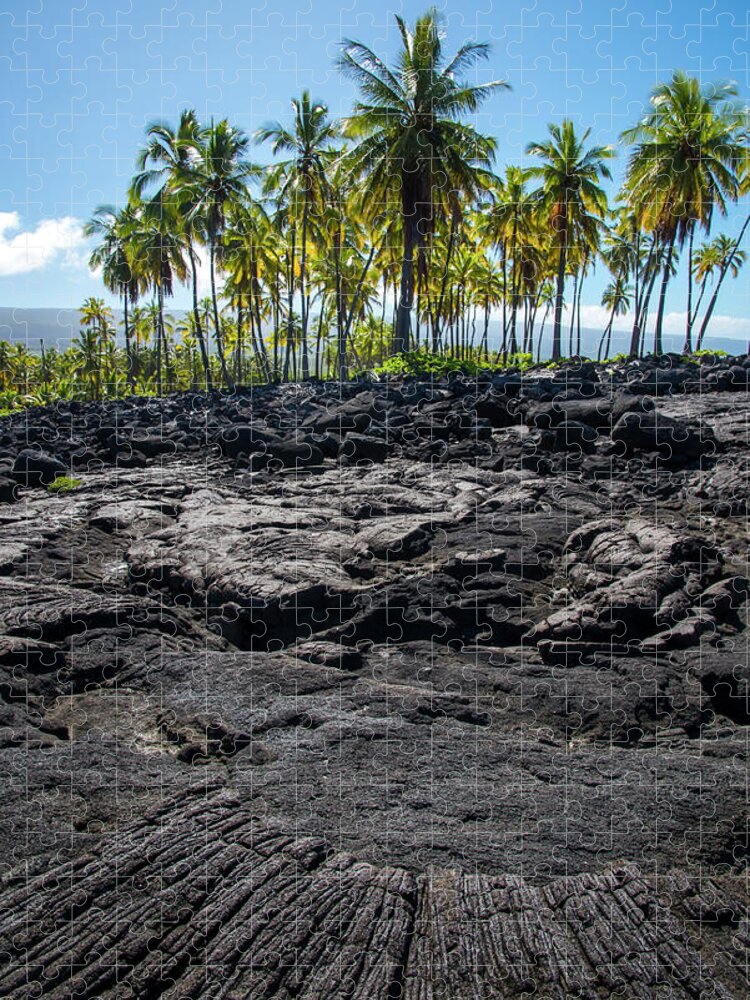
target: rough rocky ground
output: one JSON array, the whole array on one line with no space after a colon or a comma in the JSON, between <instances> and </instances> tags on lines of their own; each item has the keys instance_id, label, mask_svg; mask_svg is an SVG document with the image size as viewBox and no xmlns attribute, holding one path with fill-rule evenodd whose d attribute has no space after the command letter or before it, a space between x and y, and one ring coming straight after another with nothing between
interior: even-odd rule
<instances>
[{"instance_id":1,"label":"rough rocky ground","mask_svg":"<svg viewBox=\"0 0 750 1000\"><path fill-rule=\"evenodd\" d=\"M744 997L748 992L748 658L746 622L750 359L691 366L667 359L609 370L590 365L490 379L300 387L36 410L0 421L0 736L4 805L0 815L0 994L11 997L382 998ZM51 495L43 483L71 468L84 482L69 495Z\"/></svg>"}]
</instances>

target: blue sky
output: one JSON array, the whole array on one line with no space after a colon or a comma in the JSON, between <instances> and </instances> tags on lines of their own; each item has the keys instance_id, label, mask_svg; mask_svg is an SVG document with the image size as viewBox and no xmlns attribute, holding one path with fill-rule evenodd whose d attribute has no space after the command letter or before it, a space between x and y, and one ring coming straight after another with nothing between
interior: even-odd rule
<instances>
[{"instance_id":1,"label":"blue sky","mask_svg":"<svg viewBox=\"0 0 750 1000\"><path fill-rule=\"evenodd\" d=\"M368 0L301 0L298 4L276 0L79 0L73 4L57 0L6 0L0 15L0 75L0 301L3 305L76 307L89 294L103 294L98 280L88 273L78 227L99 203L122 201L145 125L155 118L175 119L182 107L195 107L204 118L226 116L250 132L266 120L289 115L289 97L307 87L337 115L347 112L355 95L334 64L342 37L357 37L387 57L397 49L394 13L413 19L427 4ZM567 117L592 130L591 141L611 143L642 114L651 87L679 67L705 80L733 79L742 97L750 98L750 30L747 10L732 2L618 0L609 6L589 0L530 0L520 3L485 0L476 4L439 3L451 49L472 36L492 43L491 60L478 71L478 79L506 78L514 89L496 95L477 115L476 126L498 137L498 169L510 162L523 162L526 143L545 134L547 122ZM750 282L742 275L719 304L716 333L746 337L750 335ZM600 272L587 285L585 318L594 326L605 276ZM672 286L668 306L674 328L681 329L685 295L683 280ZM714 231L736 232L750 205L746 202L717 223ZM614 171L619 178L627 155L621 152ZM262 162L268 154L259 149L255 158Z\"/></svg>"}]
</instances>

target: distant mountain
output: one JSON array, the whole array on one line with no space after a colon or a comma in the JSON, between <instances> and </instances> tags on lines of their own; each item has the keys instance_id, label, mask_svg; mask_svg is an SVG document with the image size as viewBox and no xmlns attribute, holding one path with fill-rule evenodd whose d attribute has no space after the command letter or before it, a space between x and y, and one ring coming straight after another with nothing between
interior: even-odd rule
<instances>
[{"instance_id":1,"label":"distant mountain","mask_svg":"<svg viewBox=\"0 0 750 1000\"><path fill-rule=\"evenodd\" d=\"M15 343L24 343L31 349L38 351L42 338L46 347L67 347L79 331L79 310L42 308L34 309L22 309L6 307L0 307L0 339Z\"/></svg>"},{"instance_id":2,"label":"distant mountain","mask_svg":"<svg viewBox=\"0 0 750 1000\"><path fill-rule=\"evenodd\" d=\"M56 347L62 350L68 347L79 331L80 315L79 310L46 308L30 309L0 307L0 339L15 343L24 343L32 350L39 351L42 339L46 348ZM731 354L745 353L747 345L743 340L708 336L704 343L704 347L727 351ZM593 329L582 329L582 354L596 357L601 332ZM612 338L611 354L626 352L629 346L629 334L614 332ZM681 350L683 339L681 335L664 335L664 350L677 352ZM492 322L490 326L489 344L496 350L501 341L500 323ZM551 346L551 326L548 321L543 334L543 357L548 357ZM184 316L183 310L168 310L174 317ZM116 320L121 324L121 315L115 312ZM482 335L478 328L476 338Z\"/></svg>"}]
</instances>

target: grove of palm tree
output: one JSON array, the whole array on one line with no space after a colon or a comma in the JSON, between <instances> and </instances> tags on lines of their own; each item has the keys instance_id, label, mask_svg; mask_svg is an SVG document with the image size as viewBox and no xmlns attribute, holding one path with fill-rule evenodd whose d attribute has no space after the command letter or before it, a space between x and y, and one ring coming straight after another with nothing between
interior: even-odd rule
<instances>
[{"instance_id":1,"label":"grove of palm tree","mask_svg":"<svg viewBox=\"0 0 750 1000\"><path fill-rule=\"evenodd\" d=\"M396 18L401 50L389 63L362 40L344 40L337 64L359 93L350 113L339 121L308 89L291 99L289 119L265 123L250 136L226 119L203 121L189 108L176 121L149 124L125 201L97 208L84 233L95 242L89 261L119 305L116 312L88 301L81 313L81 336L68 350L16 351L4 372L1 405L8 408L57 396L81 399L316 378L345 380L356 373L441 371L522 366L579 354L588 278L595 272L609 276L601 300L609 320L599 332L598 358L609 358L615 323L631 325L629 356L663 353L666 295L680 272L688 288L683 353L705 348L718 300L746 261L742 246L750 216L736 236L716 232L717 223L749 190L748 124L735 84L699 81L679 71L653 88L645 117L624 132L616 145L598 145L590 130L567 118L529 136L525 161L497 168L503 141L476 128L477 113L491 94L510 90L505 81L471 82L492 54L488 43L470 40L451 52L438 14L430 9L411 26ZM169 316L169 306L180 284L188 289L193 306L184 317ZM618 191L611 178L616 157L624 163L624 181ZM271 163L261 167L253 158L264 149Z\"/></svg>"},{"instance_id":2,"label":"grove of palm tree","mask_svg":"<svg viewBox=\"0 0 750 1000\"><path fill-rule=\"evenodd\" d=\"M0 833L0 998L178 1000L746 1000L750 995L750 848L748 746L750 715L750 356L734 337L745 328L750 219L750 115L737 85L679 69L681 53L653 32L658 66L593 77L591 18L607 33L633 17L633 5L559 5L477 5L471 39L464 8L406 19L362 0L339 9L319 0L296 11L294 48L284 4L158 3L129 42L185 64L134 90L127 126L118 101L133 50L108 44L115 83L94 105L117 138L69 194L85 211L58 219L57 250L32 247L35 219L0 210L0 278L32 273L23 307L0 309L0 325L45 332L33 345L0 340L0 757L4 773ZM138 3L95 14L96 2L72 4L70 31L144 21ZM30 127L2 149L28 169L15 198L36 198ZM514 62L510 29L554 20L556 65L537 31ZM31 9L13 43L12 60L33 55ZM98 116L69 132L93 161ZM682 41L687 66L709 66L712 47ZM75 48L67 96L78 107L83 49ZM504 23L507 60L481 36ZM724 30L715 28L740 59L746 29ZM43 205L59 204L67 181L51 178ZM77 311L43 308L72 287ZM591 87L576 106L581 65ZM284 86L291 60L299 91Z\"/></svg>"}]
</instances>

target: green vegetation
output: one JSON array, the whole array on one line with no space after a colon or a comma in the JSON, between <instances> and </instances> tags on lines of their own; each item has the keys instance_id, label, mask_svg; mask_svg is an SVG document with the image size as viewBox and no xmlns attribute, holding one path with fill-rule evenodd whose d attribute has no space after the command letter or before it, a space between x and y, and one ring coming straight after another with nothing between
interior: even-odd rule
<instances>
[{"instance_id":1,"label":"green vegetation","mask_svg":"<svg viewBox=\"0 0 750 1000\"><path fill-rule=\"evenodd\" d=\"M47 487L48 491L57 494L68 494L82 485L83 479L67 476L58 476Z\"/></svg>"},{"instance_id":2,"label":"green vegetation","mask_svg":"<svg viewBox=\"0 0 750 1000\"><path fill-rule=\"evenodd\" d=\"M629 158L622 190L607 193L614 147L592 145L589 133L565 119L527 146L528 162L493 173L497 140L476 130L471 120L491 93L509 89L504 81L475 82L489 46L473 41L447 53L438 15L430 10L411 29L397 17L401 51L390 66L360 40L343 43L339 67L358 86L359 96L349 116L338 122L307 90L291 102L291 123L268 122L251 138L226 120L205 124L189 109L176 122L149 125L124 206L98 208L85 230L96 242L90 262L120 304L122 340L117 343L114 313L97 297L83 304L80 334L69 350L35 353L0 343L0 409L59 399L89 399L313 378L346 378L354 372L434 373L529 365L534 358L580 355L583 292L590 273L603 266L610 276L601 301L609 316L597 354L608 357L616 318L632 316L629 357L662 352L666 293L681 265L689 279L683 354L701 349L722 289L747 261L741 245L750 221L749 214L736 239L710 233L717 218L750 190L749 127L734 85L703 84L679 71L654 89L646 117L620 137ZM189 287L193 308L177 322L167 306L179 284ZM250 162L252 143L270 146L274 161L265 169ZM502 342L490 349L489 332L491 319L500 320ZM209 296L199 298L200 268L207 269Z\"/></svg>"},{"instance_id":3,"label":"green vegetation","mask_svg":"<svg viewBox=\"0 0 750 1000\"><path fill-rule=\"evenodd\" d=\"M439 378L453 374L476 375L482 373L509 370L526 370L534 365L533 355L520 353L487 359L481 352L476 351L470 356L460 359L444 354L436 354L424 348L395 355L374 369L374 376L415 376Z\"/></svg>"}]
</instances>

